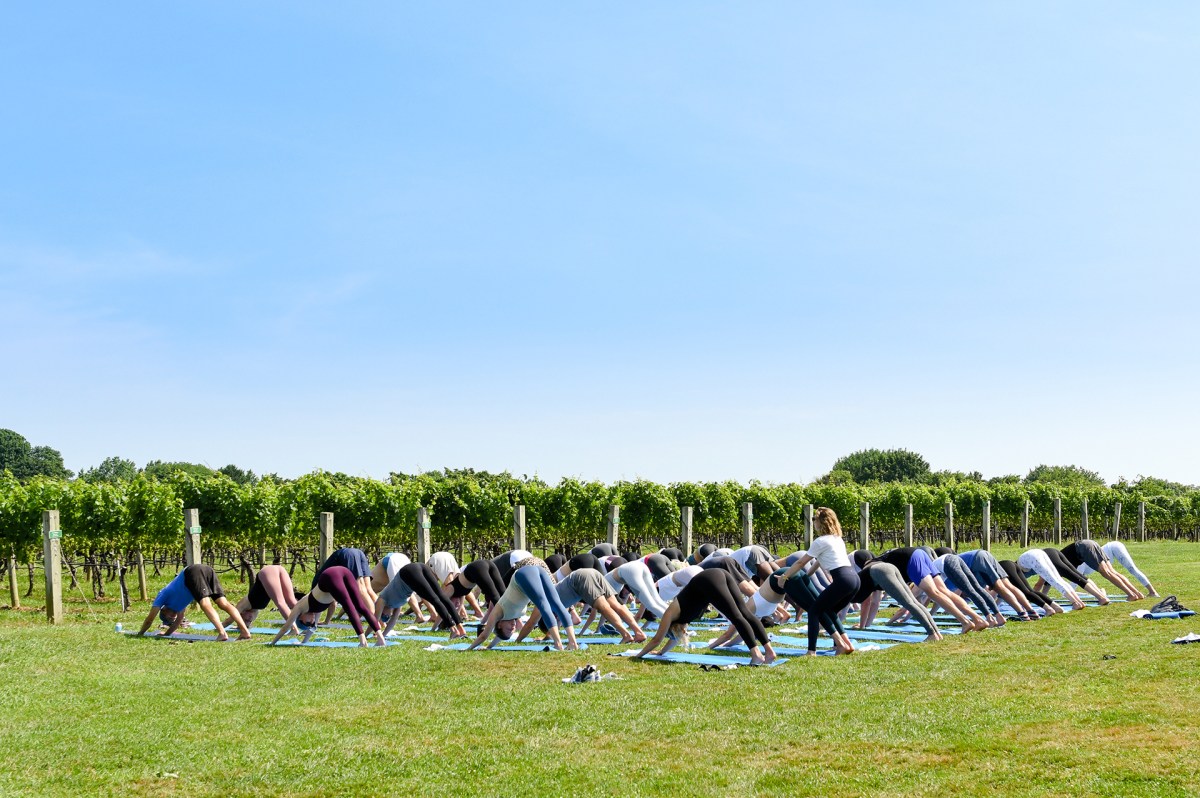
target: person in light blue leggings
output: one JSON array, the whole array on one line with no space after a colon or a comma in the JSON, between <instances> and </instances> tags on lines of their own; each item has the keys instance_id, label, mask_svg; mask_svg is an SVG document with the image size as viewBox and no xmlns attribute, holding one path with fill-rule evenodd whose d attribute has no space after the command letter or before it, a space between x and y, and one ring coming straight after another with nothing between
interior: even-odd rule
<instances>
[{"instance_id":1,"label":"person in light blue leggings","mask_svg":"<svg viewBox=\"0 0 1200 798\"><path fill-rule=\"evenodd\" d=\"M571 649L577 648L573 624L566 608L562 603L548 569L543 561L538 558L530 556L514 564L512 580L500 598L490 610L475 640L469 648L473 649L479 646L497 629L505 629L504 623L519 619L530 602L536 607L541 619L545 621L548 633L560 651L563 647L559 630L560 625L566 629ZM530 630L536 623L536 618L531 617L526 625ZM489 644L489 649L499 641L499 637Z\"/></svg>"}]
</instances>

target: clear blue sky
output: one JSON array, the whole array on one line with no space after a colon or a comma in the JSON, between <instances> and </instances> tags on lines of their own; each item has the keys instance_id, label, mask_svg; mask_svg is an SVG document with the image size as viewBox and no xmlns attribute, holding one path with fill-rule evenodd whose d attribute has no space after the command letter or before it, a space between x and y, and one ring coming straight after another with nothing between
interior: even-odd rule
<instances>
[{"instance_id":1,"label":"clear blue sky","mask_svg":"<svg viewBox=\"0 0 1200 798\"><path fill-rule=\"evenodd\" d=\"M0 13L0 424L59 451L76 471L110 456L229 464L292 476L318 467L374 476L446 466L597 478L812 480L841 455L869 446L916 449L937 468L1019 474L1040 463L1086 465L1111 480L1145 473L1200 484L1197 356L1200 8L1193 3L981 3L914 6L685 3L645 6L212 3L138 5L9 3Z\"/></svg>"}]
</instances>

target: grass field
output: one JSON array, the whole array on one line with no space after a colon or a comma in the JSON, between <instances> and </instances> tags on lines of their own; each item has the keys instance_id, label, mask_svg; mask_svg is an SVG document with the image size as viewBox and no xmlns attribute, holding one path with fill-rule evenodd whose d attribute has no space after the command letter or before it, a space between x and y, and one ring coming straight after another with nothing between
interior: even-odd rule
<instances>
[{"instance_id":1,"label":"grass field","mask_svg":"<svg viewBox=\"0 0 1200 798\"><path fill-rule=\"evenodd\" d=\"M1170 646L1169 640L1200 627L1200 621L1135 621L1124 603L927 645L907 645L851 657L803 659L775 668L702 673L696 666L635 662L604 656L609 647L555 654L424 652L416 641L378 650L309 650L132 639L112 632L115 620L136 627L147 606L139 603L124 617L112 603L86 603L75 592L63 627L49 628L40 610L0 611L0 796L272 796L405 795L488 796L967 795L1041 796L1046 795L1182 796L1200 794L1200 645ZM1200 547L1182 542L1130 545L1132 554L1161 590L1200 610ZM622 680L572 686L559 681L590 661ZM246 589L227 579L232 596ZM37 594L22 601L37 609Z\"/></svg>"}]
</instances>

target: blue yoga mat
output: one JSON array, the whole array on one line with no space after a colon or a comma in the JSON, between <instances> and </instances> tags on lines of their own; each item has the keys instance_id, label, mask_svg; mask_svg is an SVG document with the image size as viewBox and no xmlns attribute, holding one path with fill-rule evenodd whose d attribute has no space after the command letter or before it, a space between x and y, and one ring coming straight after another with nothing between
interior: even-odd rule
<instances>
[{"instance_id":1,"label":"blue yoga mat","mask_svg":"<svg viewBox=\"0 0 1200 798\"><path fill-rule=\"evenodd\" d=\"M335 648L360 648L358 641L311 641L307 643L303 643L296 639L292 638L279 641L276 645L280 647ZM368 647L373 648L386 648L377 646L372 641ZM264 645L271 645L269 642Z\"/></svg>"},{"instance_id":2,"label":"blue yoga mat","mask_svg":"<svg viewBox=\"0 0 1200 798\"><path fill-rule=\"evenodd\" d=\"M643 658L647 660L663 662L677 662L697 664L708 664L725 665L734 664L750 666L750 657L714 654L701 654L679 653L673 651L663 655L650 654ZM781 657L767 667L772 667L785 664L788 660ZM621 652L613 656L631 657L635 652ZM833 651L828 652L818 652L832 655Z\"/></svg>"},{"instance_id":3,"label":"blue yoga mat","mask_svg":"<svg viewBox=\"0 0 1200 798\"><path fill-rule=\"evenodd\" d=\"M278 633L278 629L252 627L249 631L253 634L266 634L273 635ZM212 631L216 629L213 624L205 622L192 624L190 628L200 630ZM227 631L237 634L236 626L232 627L226 627Z\"/></svg>"},{"instance_id":4,"label":"blue yoga mat","mask_svg":"<svg viewBox=\"0 0 1200 798\"><path fill-rule=\"evenodd\" d=\"M1186 617L1194 616L1196 613L1190 610L1184 610L1185 611L1151 613L1142 617L1145 619L1157 620L1158 619L1176 619Z\"/></svg>"},{"instance_id":5,"label":"blue yoga mat","mask_svg":"<svg viewBox=\"0 0 1200 798\"><path fill-rule=\"evenodd\" d=\"M145 637L149 639L156 639L195 642L216 642L220 639L215 635L205 635L182 633L178 632L169 636L165 636L148 631ZM133 630L127 630L122 633L131 636L137 636L137 631ZM229 638L234 639L235 635Z\"/></svg>"},{"instance_id":6,"label":"blue yoga mat","mask_svg":"<svg viewBox=\"0 0 1200 798\"><path fill-rule=\"evenodd\" d=\"M777 655L785 657L794 657L805 656L807 653L807 648L792 648L772 646ZM749 649L743 644L739 644L718 649L714 651L727 651L743 653L748 653ZM892 647L899 644L895 643L871 643L875 648L870 650L880 650ZM827 650L819 647L816 653L819 655L829 655L832 651L832 647Z\"/></svg>"}]
</instances>

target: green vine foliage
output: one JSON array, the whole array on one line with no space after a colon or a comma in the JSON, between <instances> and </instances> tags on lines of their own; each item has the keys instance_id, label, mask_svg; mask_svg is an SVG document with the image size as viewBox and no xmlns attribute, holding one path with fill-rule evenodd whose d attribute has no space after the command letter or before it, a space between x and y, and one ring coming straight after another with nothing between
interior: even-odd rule
<instances>
[{"instance_id":1,"label":"green vine foliage","mask_svg":"<svg viewBox=\"0 0 1200 798\"><path fill-rule=\"evenodd\" d=\"M142 475L125 482L85 482L36 477L24 483L0 471L0 548L26 563L41 556L43 510L59 510L65 551L94 555L175 552L182 550L183 508L199 509L205 549L248 554L260 549L312 549L318 538L320 513L334 513L336 543L372 549L386 545L410 547L415 543L417 510L423 506L431 514L432 547L480 553L502 550L512 543L513 505L525 505L528 541L562 550L579 551L604 538L609 504L619 505L622 544L649 545L678 540L680 507L692 506L695 541L740 538L742 502L752 502L756 534L779 541L802 537L804 505L827 506L835 509L849 535L858 528L860 502L870 502L873 529L900 530L908 504L917 528L941 529L947 501L953 503L956 525L978 528L985 502L991 502L991 520L1003 529L1016 530L1028 504L1032 530L1052 529L1054 500L1060 500L1065 533L1080 529L1085 498L1090 532L1100 538L1110 529L1118 501L1122 506L1122 529L1129 535L1135 526L1138 502L1145 502L1147 530L1154 534L1196 535L1200 522L1200 490L1153 494L1135 486L1106 487L960 480L938 485L903 483L872 485L814 483L810 485L720 482L662 484L642 479L611 484L567 478L551 486L537 479L463 471L410 475L394 474L387 482L319 471L291 481L264 480L241 486L222 474L204 475L176 472L159 479Z\"/></svg>"}]
</instances>

